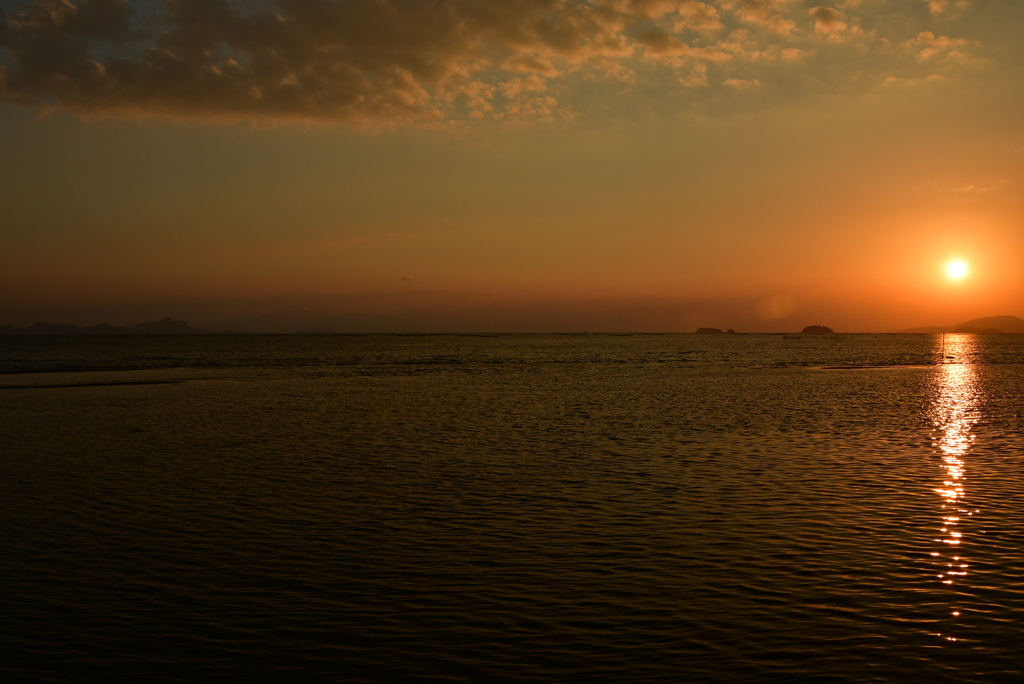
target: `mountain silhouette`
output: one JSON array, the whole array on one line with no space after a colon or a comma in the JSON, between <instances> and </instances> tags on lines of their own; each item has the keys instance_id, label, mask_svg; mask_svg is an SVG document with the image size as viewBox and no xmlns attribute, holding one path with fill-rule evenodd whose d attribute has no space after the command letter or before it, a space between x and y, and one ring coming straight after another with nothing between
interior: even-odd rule
<instances>
[{"instance_id":1,"label":"mountain silhouette","mask_svg":"<svg viewBox=\"0 0 1024 684\"><path fill-rule=\"evenodd\" d=\"M1024 319L1009 315L986 317L970 320L956 325L942 326L930 326L906 329L898 332L907 333L939 333L960 331L1000 331L1004 333L1024 333Z\"/></svg>"},{"instance_id":2,"label":"mountain silhouette","mask_svg":"<svg viewBox=\"0 0 1024 684\"><path fill-rule=\"evenodd\" d=\"M132 329L136 334L161 335L203 334L208 331L191 328L186 322L173 320L169 317L156 322L145 322L135 325Z\"/></svg>"}]
</instances>

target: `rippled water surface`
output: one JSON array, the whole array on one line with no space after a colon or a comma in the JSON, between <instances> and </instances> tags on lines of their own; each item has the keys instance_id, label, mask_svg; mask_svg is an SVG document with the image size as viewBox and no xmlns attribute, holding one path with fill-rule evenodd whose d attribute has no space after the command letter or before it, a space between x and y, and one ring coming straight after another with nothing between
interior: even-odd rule
<instances>
[{"instance_id":1,"label":"rippled water surface","mask_svg":"<svg viewBox=\"0 0 1024 684\"><path fill-rule=\"evenodd\" d=\"M945 355L936 336L853 335L802 339L765 335L519 336L223 336L176 338L0 338L0 671L9 680L459 682L983 682L1024 681L1024 336L947 336Z\"/></svg>"}]
</instances>

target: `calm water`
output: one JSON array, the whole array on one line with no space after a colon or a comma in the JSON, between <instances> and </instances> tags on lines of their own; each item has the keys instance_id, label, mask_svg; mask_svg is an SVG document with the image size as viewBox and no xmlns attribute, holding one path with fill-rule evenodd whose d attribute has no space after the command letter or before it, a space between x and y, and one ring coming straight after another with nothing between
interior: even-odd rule
<instances>
[{"instance_id":1,"label":"calm water","mask_svg":"<svg viewBox=\"0 0 1024 684\"><path fill-rule=\"evenodd\" d=\"M0 338L0 369L20 372L0 374L0 670L8 679L81 681L324 680L355 682L904 682L995 682L1024 680L1024 336L947 336L948 364L939 365L938 337L851 335L842 338L787 340L779 336L325 336L153 338ZM901 363L899 367L827 370L822 365Z\"/></svg>"}]
</instances>

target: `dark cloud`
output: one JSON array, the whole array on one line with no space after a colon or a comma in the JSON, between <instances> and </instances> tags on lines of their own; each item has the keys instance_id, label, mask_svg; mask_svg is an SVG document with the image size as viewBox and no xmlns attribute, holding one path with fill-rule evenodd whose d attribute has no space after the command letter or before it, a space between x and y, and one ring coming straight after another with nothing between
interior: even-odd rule
<instances>
[{"instance_id":1,"label":"dark cloud","mask_svg":"<svg viewBox=\"0 0 1024 684\"><path fill-rule=\"evenodd\" d=\"M814 8L810 15L783 0L718 0L717 6L686 0L268 0L243 6L223 0L164 0L157 15L133 8L127 0L35 0L0 18L0 99L31 106L58 106L89 115L331 120L358 124L412 120L441 122L482 118L571 116L571 88L564 83L581 75L631 83L637 69L672 70L671 82L710 88L754 81L751 64L776 62L787 53L813 54L817 32L833 36L846 29L848 19L836 9ZM709 66L722 71L709 81Z\"/></svg>"},{"instance_id":2,"label":"dark cloud","mask_svg":"<svg viewBox=\"0 0 1024 684\"><path fill-rule=\"evenodd\" d=\"M817 7L810 10L810 14L814 20L815 26L815 30L821 33L832 34L842 33L847 27L847 23L843 21L844 15L837 10L831 8L821 7Z\"/></svg>"},{"instance_id":3,"label":"dark cloud","mask_svg":"<svg viewBox=\"0 0 1024 684\"><path fill-rule=\"evenodd\" d=\"M154 30L150 44L134 51L116 50L104 60L96 57L129 38L131 9L125 0L36 0L6 17L2 41L11 63L0 74L4 97L25 104L57 103L73 109L98 112L142 110L178 114L329 118L399 118L440 113L439 108L500 56L536 58L551 54L574 62L627 49L619 32L626 23L651 16L652 0L590 4L545 0L501 0L469 2L454 0L286 0L245 13L223 0L167 0L161 30Z\"/></svg>"}]
</instances>

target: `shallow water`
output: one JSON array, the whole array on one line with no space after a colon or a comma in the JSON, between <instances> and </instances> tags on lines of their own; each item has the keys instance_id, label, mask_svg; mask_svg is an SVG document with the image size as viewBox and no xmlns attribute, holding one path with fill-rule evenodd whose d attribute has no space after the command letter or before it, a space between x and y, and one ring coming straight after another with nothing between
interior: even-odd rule
<instances>
[{"instance_id":1,"label":"shallow water","mask_svg":"<svg viewBox=\"0 0 1024 684\"><path fill-rule=\"evenodd\" d=\"M949 364L939 364L939 337L868 335L789 340L774 335L518 336L238 336L179 338L0 338L0 371L0 402L0 524L5 560L0 566L0 671L25 679L243 680L299 678L351 681L994 682L1024 679L1019 617L1024 606L1024 336L946 336ZM823 365L894 364L884 368L824 370Z\"/></svg>"}]
</instances>

